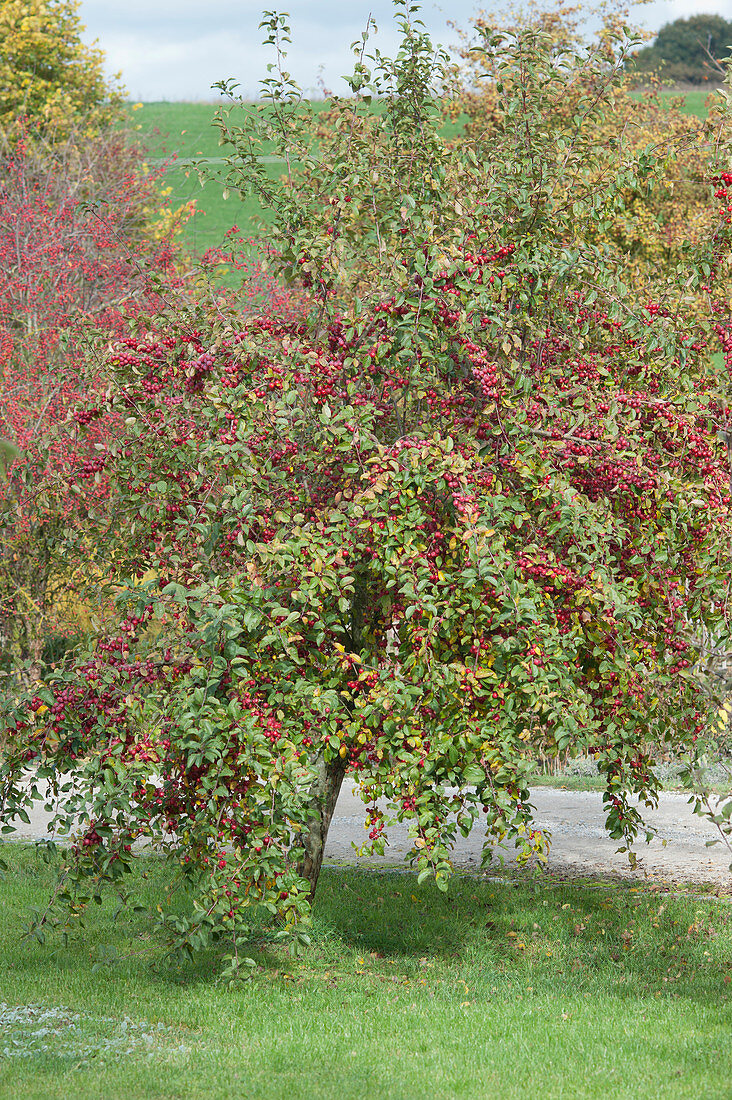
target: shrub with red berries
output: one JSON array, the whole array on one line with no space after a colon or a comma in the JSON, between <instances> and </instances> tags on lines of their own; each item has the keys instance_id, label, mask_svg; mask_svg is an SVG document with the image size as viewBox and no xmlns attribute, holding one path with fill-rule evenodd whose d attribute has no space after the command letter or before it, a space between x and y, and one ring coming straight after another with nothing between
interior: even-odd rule
<instances>
[{"instance_id":1,"label":"shrub with red berries","mask_svg":"<svg viewBox=\"0 0 732 1100\"><path fill-rule=\"evenodd\" d=\"M0 477L0 664L5 670L30 658L38 668L49 637L73 634L81 628L83 579L71 569L63 548L63 532L108 500L106 442L118 432L115 416L94 402L107 385L97 348L120 336L138 311L157 307L162 283L175 281L170 238L158 236L153 221L160 202L157 174L141 171L139 150L122 130L90 133L77 127L66 140L47 144L27 120L14 132L14 141L0 156L0 438L13 444L15 460Z\"/></svg>"}]
</instances>

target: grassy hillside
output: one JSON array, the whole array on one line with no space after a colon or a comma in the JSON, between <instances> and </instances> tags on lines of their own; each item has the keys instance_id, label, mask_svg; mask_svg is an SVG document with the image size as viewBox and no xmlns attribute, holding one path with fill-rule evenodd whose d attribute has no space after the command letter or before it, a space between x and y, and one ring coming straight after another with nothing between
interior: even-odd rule
<instances>
[{"instance_id":1,"label":"grassy hillside","mask_svg":"<svg viewBox=\"0 0 732 1100\"><path fill-rule=\"evenodd\" d=\"M206 182L202 188L197 174L187 162L197 158L208 158L215 161L227 153L219 144L219 132L212 122L218 106L212 103L148 102L135 111L132 118L147 146L151 163L176 156L178 164L170 166L166 175L167 185L171 187L170 203L176 206L195 198L199 213L188 225L185 232L186 243L199 255L207 248L221 244L227 230L235 223L245 236L258 236L266 226L267 216L253 197L243 200L233 194L225 201L222 185L214 181ZM684 94L685 110L700 118L706 117L706 91L693 91ZM267 172L274 178L283 171L283 161L274 159L267 164ZM445 125L445 137L453 137L460 125L459 121ZM314 103L315 110L324 110L326 103ZM241 108L246 111L256 109L254 104ZM677 93L670 91L664 95L670 99Z\"/></svg>"},{"instance_id":2,"label":"grassy hillside","mask_svg":"<svg viewBox=\"0 0 732 1100\"><path fill-rule=\"evenodd\" d=\"M196 254L221 243L228 229L236 223L244 236L259 236L266 226L269 213L263 212L256 198L241 199L233 193L225 201L222 184L210 180L202 186L198 174L188 162L200 158L206 158L215 163L226 155L228 149L219 145L219 131L212 122L218 106L212 103L150 102L142 104L131 117L147 147L151 164L176 156L176 161L166 172L166 184L172 189L168 202L175 207L195 198L199 213L186 227L185 238ZM274 179L284 170L284 162L274 157L266 166L267 173ZM445 136L452 137L459 129L459 121L445 125ZM324 110L327 103L313 103L315 110ZM254 104L241 107L243 111L256 109ZM265 147L265 154L275 149Z\"/></svg>"},{"instance_id":3,"label":"grassy hillside","mask_svg":"<svg viewBox=\"0 0 732 1100\"><path fill-rule=\"evenodd\" d=\"M198 256L208 248L220 245L228 229L236 223L246 235L259 235L266 220L256 199L241 200L237 194L224 199L222 184L210 180L202 186L198 174L187 161L199 158L217 160L227 153L219 144L219 130L212 124L217 106L211 103L151 102L143 104L131 117L148 149L151 163L177 158L166 173L166 185L172 189L167 201L174 207L195 199L199 213L185 228L185 241ZM266 169L275 177L281 170L281 162L275 161Z\"/></svg>"}]
</instances>

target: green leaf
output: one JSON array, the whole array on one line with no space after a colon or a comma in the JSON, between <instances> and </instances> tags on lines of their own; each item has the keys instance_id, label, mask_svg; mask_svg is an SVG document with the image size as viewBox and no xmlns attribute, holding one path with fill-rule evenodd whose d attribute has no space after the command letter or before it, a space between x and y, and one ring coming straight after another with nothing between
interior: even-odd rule
<instances>
[{"instance_id":1,"label":"green leaf","mask_svg":"<svg viewBox=\"0 0 732 1100\"><path fill-rule=\"evenodd\" d=\"M485 783L486 776L485 771L481 766L476 763L468 763L461 771L462 777L466 785L477 786Z\"/></svg>"}]
</instances>

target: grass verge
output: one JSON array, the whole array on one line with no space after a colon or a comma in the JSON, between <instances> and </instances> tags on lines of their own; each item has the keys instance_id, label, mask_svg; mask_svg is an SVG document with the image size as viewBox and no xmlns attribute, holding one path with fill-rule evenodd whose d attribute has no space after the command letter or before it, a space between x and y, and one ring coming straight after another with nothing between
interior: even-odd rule
<instances>
[{"instance_id":1,"label":"grass verge","mask_svg":"<svg viewBox=\"0 0 732 1100\"><path fill-rule=\"evenodd\" d=\"M54 874L30 848L6 844L12 870L0 889L0 1095L22 1100L117 1100L184 1100L246 1097L250 1100L391 1100L501 1098L634 1098L728 1098L732 1093L730 978L732 974L732 908L729 901L664 894L661 889L599 882L566 883L549 877L456 877L446 897L430 886L418 887L412 874L326 868L315 909L312 949L297 961L271 947L253 952L258 965L250 980L232 989L216 980L218 960L209 954L184 969L169 969L150 925L138 914L118 918L107 904L95 910L65 948L18 940L22 913L45 899ZM141 884L152 902L165 885L155 859L140 859ZM92 970L93 960L112 945L126 957L112 969Z\"/></svg>"},{"instance_id":2,"label":"grass verge","mask_svg":"<svg viewBox=\"0 0 732 1100\"><path fill-rule=\"evenodd\" d=\"M544 787L573 791L604 791L608 788L606 781L599 775L560 774L554 775L537 775L530 783L532 789ZM691 791L683 787L679 782L670 779L662 781L661 789L670 793L685 794L691 798ZM725 797L730 797L730 780L709 783L709 789L718 795Z\"/></svg>"}]
</instances>

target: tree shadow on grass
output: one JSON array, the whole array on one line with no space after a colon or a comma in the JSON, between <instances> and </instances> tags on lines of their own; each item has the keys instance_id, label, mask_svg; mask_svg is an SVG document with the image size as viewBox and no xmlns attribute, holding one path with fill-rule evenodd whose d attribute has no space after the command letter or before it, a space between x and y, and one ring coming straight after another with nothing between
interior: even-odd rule
<instances>
[{"instance_id":1,"label":"tree shadow on grass","mask_svg":"<svg viewBox=\"0 0 732 1100\"><path fill-rule=\"evenodd\" d=\"M427 953L444 956L459 955L464 943L464 912L454 891L443 894L433 886L417 886L415 875L397 870L358 870L342 868L326 868L322 874L314 907L314 928L317 936L337 935L346 946L390 956L419 956Z\"/></svg>"},{"instance_id":2,"label":"tree shadow on grass","mask_svg":"<svg viewBox=\"0 0 732 1100\"><path fill-rule=\"evenodd\" d=\"M732 906L730 901L664 894L647 885L603 880L566 881L555 875L530 873L455 874L445 895L430 881L418 887L415 874L408 871L345 867L325 867L314 904L311 959L314 966L335 964L354 954L385 958L408 974L427 958L461 973L471 971L488 980L525 988L606 993L635 998L654 992L705 1001L727 1000L732 980ZM87 924L72 935L66 947L50 934L46 946L18 941L29 906L47 903L55 872L29 851L14 850L10 876L0 891L0 966L41 986L51 963L60 976L89 970L111 944L123 959L103 971L114 984L192 985L212 982L220 973L228 946L201 951L191 962L167 964L165 943L147 916L127 910L117 914L113 897L89 911ZM263 919L261 931L241 951L255 958L261 971L282 971L294 965L282 948L267 942ZM145 901L152 910L166 888L164 870L152 861L140 870Z\"/></svg>"},{"instance_id":3,"label":"tree shadow on grass","mask_svg":"<svg viewBox=\"0 0 732 1100\"><path fill-rule=\"evenodd\" d=\"M415 875L401 872L327 868L323 873L314 910L315 941L395 959L407 966L423 957L451 959L504 981L573 992L602 991L624 997L647 996L650 992L712 1002L728 997L732 975L732 906L729 901L652 892L646 885L595 880L577 884L541 874L499 876L456 875L445 895L431 883L418 887Z\"/></svg>"}]
</instances>

